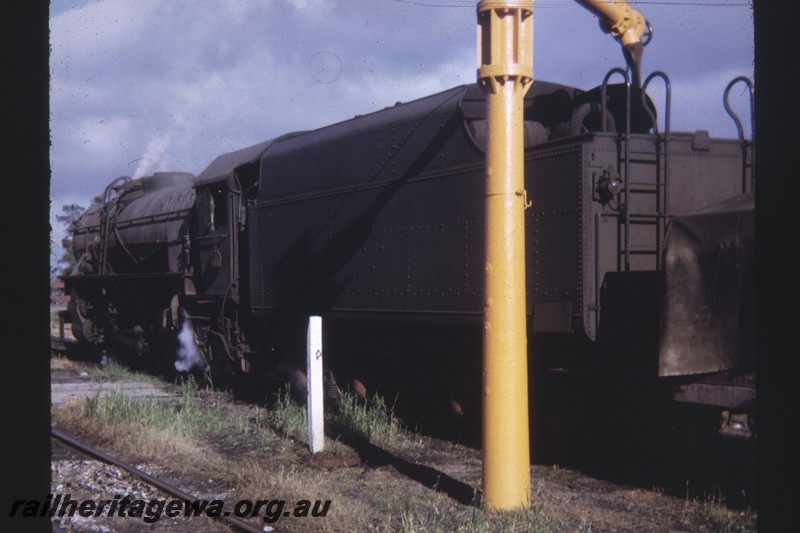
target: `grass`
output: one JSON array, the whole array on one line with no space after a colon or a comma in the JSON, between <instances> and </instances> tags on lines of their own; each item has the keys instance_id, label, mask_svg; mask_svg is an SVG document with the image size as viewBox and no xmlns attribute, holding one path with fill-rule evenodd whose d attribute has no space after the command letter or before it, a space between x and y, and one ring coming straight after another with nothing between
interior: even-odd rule
<instances>
[{"instance_id":1,"label":"grass","mask_svg":"<svg viewBox=\"0 0 800 533\"><path fill-rule=\"evenodd\" d=\"M382 443L397 443L401 428L401 422L394 414L393 408L388 408L383 398L376 395L367 399L363 399L349 392L343 392L339 402L339 421L344 428L357 434L367 439L371 442Z\"/></svg>"},{"instance_id":2,"label":"grass","mask_svg":"<svg viewBox=\"0 0 800 533\"><path fill-rule=\"evenodd\" d=\"M268 413L266 419L275 429L286 437L293 438L302 437L307 431L307 412L305 408L292 400L289 386L285 385L279 391L275 398L275 402Z\"/></svg>"},{"instance_id":3,"label":"grass","mask_svg":"<svg viewBox=\"0 0 800 533\"><path fill-rule=\"evenodd\" d=\"M151 384L160 386L164 383L156 376L141 372L134 372L129 369L123 364L112 359L102 368L98 366L92 367L88 372L89 378L96 382L111 380L125 380Z\"/></svg>"},{"instance_id":4,"label":"grass","mask_svg":"<svg viewBox=\"0 0 800 533\"><path fill-rule=\"evenodd\" d=\"M726 507L724 498L716 489L712 494L707 496L704 501L687 503L682 523L687 526L705 526L718 533L749 533L757 531L749 509L741 513L734 512Z\"/></svg>"},{"instance_id":5,"label":"grass","mask_svg":"<svg viewBox=\"0 0 800 533\"><path fill-rule=\"evenodd\" d=\"M197 400L197 384L191 377L179 386L181 393L179 402L166 402L157 398L142 398L132 397L118 390L111 390L108 395L101 398L98 393L86 400L85 409L85 416L96 421L100 425L106 426L116 425L138 430L147 430L168 431L180 438L190 439L197 436L203 427L208 427L210 420L219 420L213 413L199 407Z\"/></svg>"},{"instance_id":6,"label":"grass","mask_svg":"<svg viewBox=\"0 0 800 533\"><path fill-rule=\"evenodd\" d=\"M385 400L377 395L367 399L360 398L354 394L347 392L342 392L338 403L337 414L327 414L326 419L329 434L333 434L333 442L346 435L354 434L364 438L373 443L392 446L411 440L402 434L402 423L394 414L392 409L387 407ZM292 399L288 385L279 390L266 418L278 432L287 437L305 441L307 433L307 409Z\"/></svg>"},{"instance_id":7,"label":"grass","mask_svg":"<svg viewBox=\"0 0 800 533\"><path fill-rule=\"evenodd\" d=\"M357 435L378 447L415 464L428 464L447 454L451 463L433 462L441 472L461 472L455 477L472 487L480 487L480 471L464 465L479 452L449 444L435 446L430 440L406 431L382 398L360 399L344 392L336 414L327 414L328 437L322 457L355 457L348 467L333 467L315 461L307 450L305 408L292 401L287 387L281 391L268 408L235 402L226 394L202 389L192 377L176 382L174 399L134 397L119 391L70 402L53 411L53 425L84 439L107 452L130 461L154 464L173 472L191 487L192 481L223 480L228 504L240 499L279 498L290 502L305 499L332 500L330 511L325 519L282 518L276 526L282 531L349 531L360 530L417 532L564 531L593 531L613 529L647 531L656 530L652 522L633 522L626 507L636 505L660 509L658 526L664 530L671 524L690 531L754 532L754 519L728 510L719 495L704 502L680 501L657 493L635 489L629 491L621 511L609 510L574 486L579 474L562 469L535 467L533 506L516 512L490 513L474 506L462 505L448 495L398 472L392 465L361 461L345 436ZM133 375L120 365L93 370L93 380L130 379Z\"/></svg>"},{"instance_id":8,"label":"grass","mask_svg":"<svg viewBox=\"0 0 800 533\"><path fill-rule=\"evenodd\" d=\"M199 439L204 436L224 434L229 423L221 412L212 405L200 406L197 396L198 390L196 382L190 378L176 387L180 393L177 400L132 396L114 388L102 395L98 392L84 400L70 402L53 413L52 422L55 427L66 426L79 435L91 434L103 436L105 441L126 443L144 457L153 457L162 454L198 450L201 446ZM122 370L111 368L109 376L124 375Z\"/></svg>"},{"instance_id":9,"label":"grass","mask_svg":"<svg viewBox=\"0 0 800 533\"><path fill-rule=\"evenodd\" d=\"M552 514L552 508L541 493L534 493L531 508L494 513L487 512L477 507L460 506L456 507L449 505L448 498L440 493L430 493L429 497L420 499L412 498L397 499L387 503L392 512L388 514L385 531L419 532L457 532L484 533L499 531L521 531L533 533L569 530L584 531L581 529L570 529L567 525Z\"/></svg>"}]
</instances>

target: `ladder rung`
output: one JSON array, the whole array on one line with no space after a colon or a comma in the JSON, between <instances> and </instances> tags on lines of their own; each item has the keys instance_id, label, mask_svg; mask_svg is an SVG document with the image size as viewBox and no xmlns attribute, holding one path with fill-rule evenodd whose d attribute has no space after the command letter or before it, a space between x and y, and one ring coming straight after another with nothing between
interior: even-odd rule
<instances>
[{"instance_id":1,"label":"ladder rung","mask_svg":"<svg viewBox=\"0 0 800 533\"><path fill-rule=\"evenodd\" d=\"M633 255L654 255L658 254L659 250L651 246L643 245L631 245L628 252ZM621 250L620 254L624 254L624 250Z\"/></svg>"},{"instance_id":2,"label":"ladder rung","mask_svg":"<svg viewBox=\"0 0 800 533\"><path fill-rule=\"evenodd\" d=\"M630 219L646 219L650 223L654 223L657 219L666 218L666 215L658 213L629 213L628 215ZM644 223L643 221L638 223Z\"/></svg>"}]
</instances>

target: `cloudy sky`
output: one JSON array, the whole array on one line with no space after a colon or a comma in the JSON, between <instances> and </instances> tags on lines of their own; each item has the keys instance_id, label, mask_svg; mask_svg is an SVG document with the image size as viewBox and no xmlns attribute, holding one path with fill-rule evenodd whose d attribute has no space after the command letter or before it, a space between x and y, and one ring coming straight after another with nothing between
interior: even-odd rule
<instances>
[{"instance_id":1,"label":"cloudy sky","mask_svg":"<svg viewBox=\"0 0 800 533\"><path fill-rule=\"evenodd\" d=\"M476 80L476 2L465 0L112 0L50 0L51 142L51 190L54 257L59 257L62 232L54 217L65 203L87 204L114 178L170 170L200 173L216 156L290 131L314 128ZM653 24L656 34L645 52L644 75L658 69L668 73L672 81L672 130L708 129L713 136L735 136L736 129L722 107L722 92L732 78L753 73L752 12L748 0L631 1ZM625 65L618 45L599 30L596 19L572 0L536 0L534 20L534 77L588 89L600 83L608 69ZM731 102L749 124L748 104L742 90L734 90ZM656 81L651 95L659 107L663 101L663 91Z\"/></svg>"}]
</instances>

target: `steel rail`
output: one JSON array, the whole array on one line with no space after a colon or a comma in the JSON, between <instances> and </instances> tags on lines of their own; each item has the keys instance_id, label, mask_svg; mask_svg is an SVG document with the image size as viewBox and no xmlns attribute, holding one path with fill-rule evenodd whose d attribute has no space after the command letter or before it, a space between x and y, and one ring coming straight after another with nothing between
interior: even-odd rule
<instances>
[{"instance_id":1,"label":"steel rail","mask_svg":"<svg viewBox=\"0 0 800 533\"><path fill-rule=\"evenodd\" d=\"M52 437L83 454L108 464L116 466L137 477L151 485L173 496L186 501L199 499L135 467L102 452L88 445L77 440L63 431L52 427L51 432ZM210 518L216 518L225 522L239 531L249 533L263 533L263 530L236 517L224 516L210 516Z\"/></svg>"}]
</instances>

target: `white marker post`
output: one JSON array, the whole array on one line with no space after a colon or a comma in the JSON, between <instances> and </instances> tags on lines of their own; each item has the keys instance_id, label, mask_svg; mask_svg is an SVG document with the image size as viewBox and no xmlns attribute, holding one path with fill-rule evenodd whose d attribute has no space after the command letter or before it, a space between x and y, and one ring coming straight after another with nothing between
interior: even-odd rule
<instances>
[{"instance_id":1,"label":"white marker post","mask_svg":"<svg viewBox=\"0 0 800 533\"><path fill-rule=\"evenodd\" d=\"M310 316L307 337L307 402L308 424L309 444L311 453L315 454L322 451L324 446L324 430L323 389L322 340L322 320L320 316Z\"/></svg>"}]
</instances>

